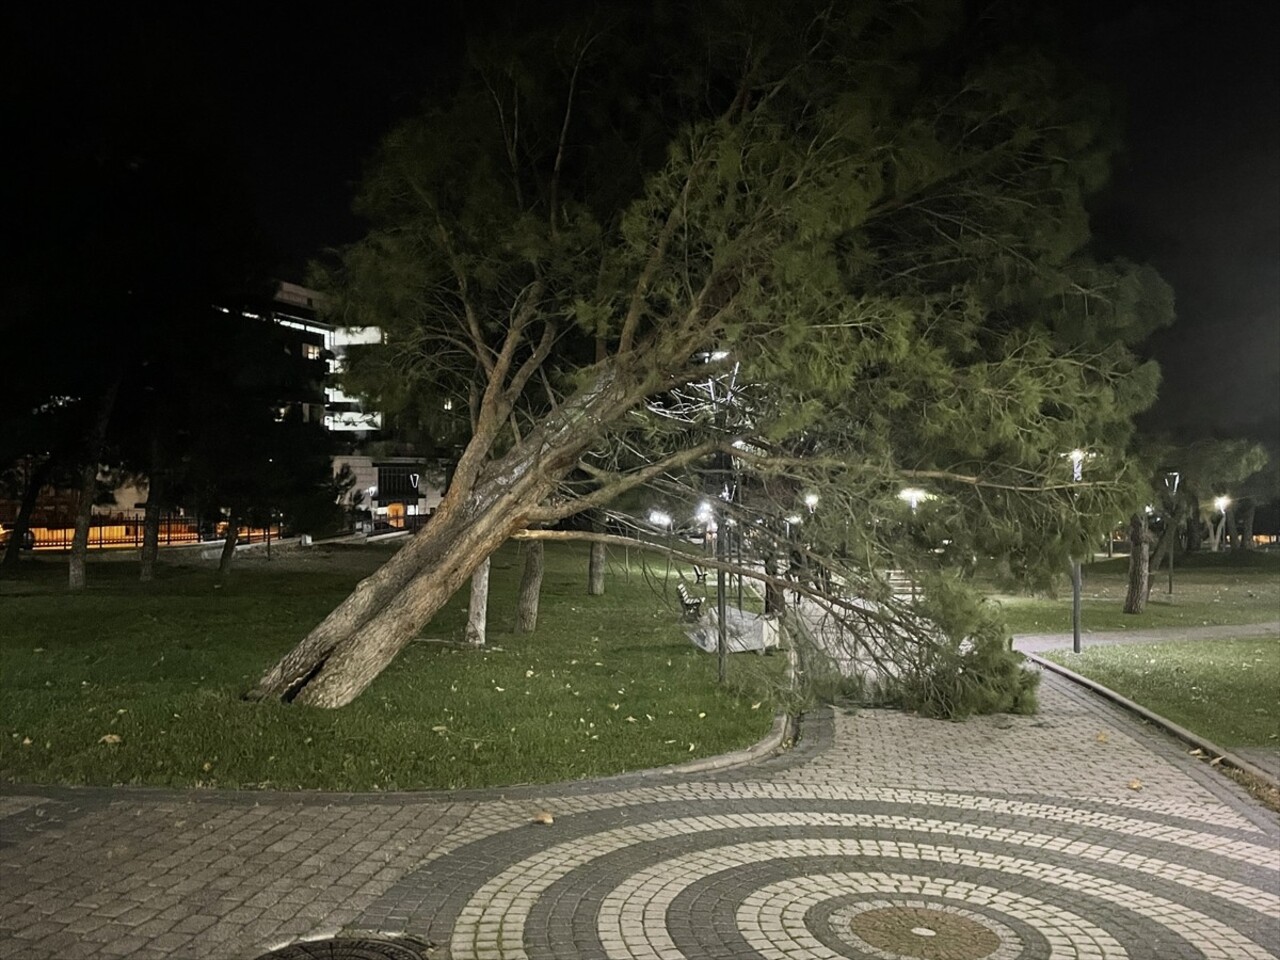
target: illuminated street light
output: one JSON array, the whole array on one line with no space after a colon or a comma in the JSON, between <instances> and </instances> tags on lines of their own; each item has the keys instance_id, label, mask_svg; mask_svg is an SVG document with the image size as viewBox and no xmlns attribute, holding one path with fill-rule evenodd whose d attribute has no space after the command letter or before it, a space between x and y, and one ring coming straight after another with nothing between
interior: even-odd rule
<instances>
[{"instance_id":1,"label":"illuminated street light","mask_svg":"<svg viewBox=\"0 0 1280 960\"><path fill-rule=\"evenodd\" d=\"M670 527L672 523L672 518L664 512L655 509L650 511L648 518L650 523L654 525L665 529Z\"/></svg>"},{"instance_id":2,"label":"illuminated street light","mask_svg":"<svg viewBox=\"0 0 1280 960\"><path fill-rule=\"evenodd\" d=\"M699 522L705 524L709 524L713 522L714 516L711 504L707 501L703 501L699 506L695 514L695 519Z\"/></svg>"},{"instance_id":3,"label":"illuminated street light","mask_svg":"<svg viewBox=\"0 0 1280 960\"><path fill-rule=\"evenodd\" d=\"M797 514L793 514L786 517L785 518L786 523L793 525L800 525L802 522L802 517Z\"/></svg>"},{"instance_id":4,"label":"illuminated street light","mask_svg":"<svg viewBox=\"0 0 1280 960\"><path fill-rule=\"evenodd\" d=\"M1220 512L1225 516L1226 512L1232 501L1228 496L1218 496L1213 500L1214 509Z\"/></svg>"},{"instance_id":5,"label":"illuminated street light","mask_svg":"<svg viewBox=\"0 0 1280 960\"><path fill-rule=\"evenodd\" d=\"M1079 482L1082 478L1082 466L1086 455L1083 450L1076 448L1071 451L1068 455L1072 463L1073 471L1073 481Z\"/></svg>"},{"instance_id":6,"label":"illuminated street light","mask_svg":"<svg viewBox=\"0 0 1280 960\"><path fill-rule=\"evenodd\" d=\"M811 492L804 495L803 501L811 515L819 502L819 496L815 493Z\"/></svg>"},{"instance_id":7,"label":"illuminated street light","mask_svg":"<svg viewBox=\"0 0 1280 960\"><path fill-rule=\"evenodd\" d=\"M1081 563L1079 557L1073 557L1071 564L1072 596L1072 614L1073 652L1078 654L1082 651L1081 628L1081 608L1082 576ZM1081 448L1075 448L1067 454L1072 464L1072 480L1079 483L1082 479L1083 463L1088 455Z\"/></svg>"},{"instance_id":8,"label":"illuminated street light","mask_svg":"<svg viewBox=\"0 0 1280 960\"><path fill-rule=\"evenodd\" d=\"M1178 547L1178 539L1175 531L1170 530L1173 537L1168 554L1168 582L1167 592L1171 597L1174 592L1174 562ZM1162 477L1166 489L1172 497L1176 497L1180 482L1180 472L1175 470L1167 470ZM1168 518L1166 518L1166 522L1171 525L1175 525L1177 518L1176 503Z\"/></svg>"},{"instance_id":9,"label":"illuminated street light","mask_svg":"<svg viewBox=\"0 0 1280 960\"><path fill-rule=\"evenodd\" d=\"M905 488L898 493L898 498L909 504L913 514L920 503L929 500L934 499L935 496L919 488Z\"/></svg>"}]
</instances>

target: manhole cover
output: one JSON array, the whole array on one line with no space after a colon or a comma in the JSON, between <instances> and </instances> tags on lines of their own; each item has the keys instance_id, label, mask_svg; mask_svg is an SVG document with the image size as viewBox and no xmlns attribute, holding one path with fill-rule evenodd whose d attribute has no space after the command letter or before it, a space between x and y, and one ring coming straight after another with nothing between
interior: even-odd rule
<instances>
[{"instance_id":1,"label":"manhole cover","mask_svg":"<svg viewBox=\"0 0 1280 960\"><path fill-rule=\"evenodd\" d=\"M261 956L257 960L424 960L425 944L406 939L391 941L387 940L336 938L295 943Z\"/></svg>"}]
</instances>

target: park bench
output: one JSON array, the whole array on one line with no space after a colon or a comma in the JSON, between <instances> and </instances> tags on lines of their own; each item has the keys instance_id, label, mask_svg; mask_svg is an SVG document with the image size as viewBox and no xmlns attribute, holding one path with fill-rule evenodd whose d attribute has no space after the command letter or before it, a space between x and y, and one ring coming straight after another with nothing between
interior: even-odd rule
<instances>
[{"instance_id":1,"label":"park bench","mask_svg":"<svg viewBox=\"0 0 1280 960\"><path fill-rule=\"evenodd\" d=\"M677 590L685 617L691 620L696 620L699 616L703 600L701 597L695 597L690 594L685 584L682 582L677 585Z\"/></svg>"},{"instance_id":2,"label":"park bench","mask_svg":"<svg viewBox=\"0 0 1280 960\"><path fill-rule=\"evenodd\" d=\"M904 571L896 569L884 570L884 577L894 598L900 601L914 601L918 599L922 592L920 588L911 575Z\"/></svg>"},{"instance_id":3,"label":"park bench","mask_svg":"<svg viewBox=\"0 0 1280 960\"><path fill-rule=\"evenodd\" d=\"M704 584L706 581L707 574L705 569L695 563L692 568L696 584Z\"/></svg>"}]
</instances>

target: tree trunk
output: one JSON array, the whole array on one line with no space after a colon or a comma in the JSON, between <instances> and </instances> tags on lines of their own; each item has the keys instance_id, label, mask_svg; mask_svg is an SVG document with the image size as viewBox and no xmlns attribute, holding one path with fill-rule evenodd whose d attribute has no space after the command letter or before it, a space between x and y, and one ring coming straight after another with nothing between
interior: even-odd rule
<instances>
[{"instance_id":1,"label":"tree trunk","mask_svg":"<svg viewBox=\"0 0 1280 960\"><path fill-rule=\"evenodd\" d=\"M587 593L591 596L600 596L605 594L605 576L607 549L603 543L592 543L590 547L588 571L588 586Z\"/></svg>"},{"instance_id":2,"label":"tree trunk","mask_svg":"<svg viewBox=\"0 0 1280 960\"><path fill-rule=\"evenodd\" d=\"M1141 614L1145 608L1149 587L1149 564L1150 544L1145 519L1141 514L1134 514L1131 518L1129 528L1130 549L1128 590L1123 610L1128 614Z\"/></svg>"},{"instance_id":3,"label":"tree trunk","mask_svg":"<svg viewBox=\"0 0 1280 960\"><path fill-rule=\"evenodd\" d=\"M162 475L153 458L153 468L149 479L148 494L144 515L143 541L140 553L140 582L152 582L154 578L154 567L158 552L159 527L162 510Z\"/></svg>"},{"instance_id":4,"label":"tree trunk","mask_svg":"<svg viewBox=\"0 0 1280 960\"><path fill-rule=\"evenodd\" d=\"M1251 500L1243 503L1238 519L1238 525L1235 537L1234 549L1241 551L1254 549L1254 525L1256 510L1256 504Z\"/></svg>"},{"instance_id":5,"label":"tree trunk","mask_svg":"<svg viewBox=\"0 0 1280 960\"><path fill-rule=\"evenodd\" d=\"M784 589L778 584L772 581L765 581L765 614L782 614L786 612L786 602ZM781 577L787 569L779 563L776 548L770 547L765 559L765 572L770 577Z\"/></svg>"},{"instance_id":6,"label":"tree trunk","mask_svg":"<svg viewBox=\"0 0 1280 960\"><path fill-rule=\"evenodd\" d=\"M117 375L103 393L87 436L84 452L85 460L80 479L80 496L69 562L69 588L72 592L83 590L86 585L86 563L93 508L97 490L97 477L110 421L122 376Z\"/></svg>"},{"instance_id":7,"label":"tree trunk","mask_svg":"<svg viewBox=\"0 0 1280 960\"><path fill-rule=\"evenodd\" d=\"M646 381L620 380L612 369L602 369L594 380L498 459L485 461L484 444L464 451L442 504L428 523L376 572L358 584L350 595L263 676L246 697L255 700L270 698L329 708L343 706L359 695L468 579L477 567L514 533L530 524L529 513L545 501L599 433L582 427L586 420L600 428L619 418L654 387Z\"/></svg>"},{"instance_id":8,"label":"tree trunk","mask_svg":"<svg viewBox=\"0 0 1280 960\"><path fill-rule=\"evenodd\" d=\"M1190 506L1190 511L1186 521L1185 531L1186 537L1186 548L1188 553L1200 551L1204 533L1203 522L1200 516L1198 502L1193 502Z\"/></svg>"},{"instance_id":9,"label":"tree trunk","mask_svg":"<svg viewBox=\"0 0 1280 960\"><path fill-rule=\"evenodd\" d=\"M44 458L28 475L18 513L8 542L3 560L3 567L10 570L16 569L20 561L22 542L30 530L30 524L38 498L47 478L52 471L53 463L52 458Z\"/></svg>"},{"instance_id":10,"label":"tree trunk","mask_svg":"<svg viewBox=\"0 0 1280 960\"><path fill-rule=\"evenodd\" d=\"M1154 578L1164 560L1168 556L1170 564L1177 545L1177 533L1180 526L1180 518L1175 516L1167 521L1151 555L1149 566L1149 573L1147 585L1147 595L1149 599Z\"/></svg>"},{"instance_id":11,"label":"tree trunk","mask_svg":"<svg viewBox=\"0 0 1280 960\"><path fill-rule=\"evenodd\" d=\"M525 544L525 563L519 590L515 628L516 633L533 633L536 629L541 587L545 565L545 547L541 541L531 541Z\"/></svg>"},{"instance_id":12,"label":"tree trunk","mask_svg":"<svg viewBox=\"0 0 1280 960\"><path fill-rule=\"evenodd\" d=\"M228 512L227 529L221 554L217 574L218 578L226 577L229 573L236 550L238 535L239 517L234 509Z\"/></svg>"},{"instance_id":13,"label":"tree trunk","mask_svg":"<svg viewBox=\"0 0 1280 960\"><path fill-rule=\"evenodd\" d=\"M487 610L491 562L487 556L477 567L472 575L468 613L468 620L465 631L465 641L473 646L484 646L486 642L487 624Z\"/></svg>"}]
</instances>

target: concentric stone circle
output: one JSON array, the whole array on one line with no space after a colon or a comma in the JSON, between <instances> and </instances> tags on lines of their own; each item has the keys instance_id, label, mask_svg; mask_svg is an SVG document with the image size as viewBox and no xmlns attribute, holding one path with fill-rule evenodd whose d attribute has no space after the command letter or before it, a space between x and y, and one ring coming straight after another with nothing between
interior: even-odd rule
<instances>
[{"instance_id":1,"label":"concentric stone circle","mask_svg":"<svg viewBox=\"0 0 1280 960\"><path fill-rule=\"evenodd\" d=\"M846 923L854 944L884 959L911 958L915 960L1004 960L1016 957L1021 945L1012 931L1002 925L998 929L1006 933L1004 937L991 928L994 922L984 918L980 921L967 911L917 902L895 903L888 901L879 901L846 908L835 916Z\"/></svg>"},{"instance_id":2,"label":"concentric stone circle","mask_svg":"<svg viewBox=\"0 0 1280 960\"><path fill-rule=\"evenodd\" d=\"M894 790L866 791L849 800L817 795L803 783L762 797L756 784L725 782L661 802L619 794L617 802L559 814L552 829L524 826L490 833L454 848L402 880L360 922L372 928L389 929L388 918L403 914L406 931L449 943L450 960L491 958L657 960L750 957L765 960L830 960L847 957L893 960L1206 960L1264 960L1272 958L1280 912L1275 854L1264 835L1242 827L1201 822L1160 809L1057 798Z\"/></svg>"}]
</instances>

